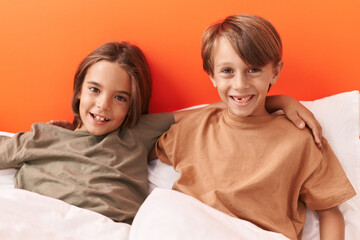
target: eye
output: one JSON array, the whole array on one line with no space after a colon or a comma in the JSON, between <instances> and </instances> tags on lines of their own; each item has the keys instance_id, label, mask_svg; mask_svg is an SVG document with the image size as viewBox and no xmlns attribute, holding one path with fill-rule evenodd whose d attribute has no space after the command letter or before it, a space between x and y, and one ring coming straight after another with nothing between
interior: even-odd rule
<instances>
[{"instance_id":1,"label":"eye","mask_svg":"<svg viewBox=\"0 0 360 240\"><path fill-rule=\"evenodd\" d=\"M120 96L115 96L115 99L122 102L127 102L128 101L126 97Z\"/></svg>"},{"instance_id":2,"label":"eye","mask_svg":"<svg viewBox=\"0 0 360 240\"><path fill-rule=\"evenodd\" d=\"M94 87L90 87L89 89L90 91L95 93L99 93L100 91L98 88Z\"/></svg>"},{"instance_id":3,"label":"eye","mask_svg":"<svg viewBox=\"0 0 360 240\"><path fill-rule=\"evenodd\" d=\"M235 72L230 68L225 68L221 70L221 73L229 74Z\"/></svg>"},{"instance_id":4,"label":"eye","mask_svg":"<svg viewBox=\"0 0 360 240\"><path fill-rule=\"evenodd\" d=\"M255 73L260 72L260 69L258 68L251 68L247 71L250 73Z\"/></svg>"}]
</instances>

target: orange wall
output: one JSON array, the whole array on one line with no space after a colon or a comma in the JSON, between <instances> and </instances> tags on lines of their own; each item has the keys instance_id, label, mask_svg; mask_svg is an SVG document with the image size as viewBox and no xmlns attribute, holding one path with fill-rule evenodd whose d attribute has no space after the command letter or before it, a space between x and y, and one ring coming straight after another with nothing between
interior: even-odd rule
<instances>
[{"instance_id":1,"label":"orange wall","mask_svg":"<svg viewBox=\"0 0 360 240\"><path fill-rule=\"evenodd\" d=\"M73 75L81 59L98 46L106 42L126 40L139 45L148 57L154 77L154 88L151 106L152 112L169 111L197 104L218 101L217 93L210 83L202 68L200 53L200 38L203 30L210 24L231 14L249 13L263 16L273 23L283 38L285 68L276 86L272 87L271 94L287 94L301 100L311 100L340 92L360 89L359 69L360 43L360 0L331 1L295 0L159 0L133 0L129 1L113 0L45 0L0 0L0 79L1 83L0 106L0 130L13 132L27 131L33 122L55 119L72 119L70 108Z\"/></svg>"}]
</instances>

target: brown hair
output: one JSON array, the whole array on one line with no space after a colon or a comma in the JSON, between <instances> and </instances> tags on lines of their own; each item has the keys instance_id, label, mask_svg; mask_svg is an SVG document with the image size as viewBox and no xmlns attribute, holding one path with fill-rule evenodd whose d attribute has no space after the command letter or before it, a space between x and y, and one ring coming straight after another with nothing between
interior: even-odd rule
<instances>
[{"instance_id":1,"label":"brown hair","mask_svg":"<svg viewBox=\"0 0 360 240\"><path fill-rule=\"evenodd\" d=\"M217 39L221 37L226 37L230 42L239 55L246 64L257 67L262 67L271 62L275 64L281 60L282 54L282 45L280 37L271 23L260 17L252 15L233 15L235 16L230 16L212 25L206 29L202 36L202 47L201 51L203 62L203 69L210 75L214 75L212 54L214 45Z\"/></svg>"},{"instance_id":2,"label":"brown hair","mask_svg":"<svg viewBox=\"0 0 360 240\"><path fill-rule=\"evenodd\" d=\"M81 127L82 123L79 112L80 99L78 97L80 92L86 75L89 68L95 63L103 60L111 62L116 62L129 74L131 83L131 97L129 111L125 120L122 125L131 128L138 122L141 115L148 113L150 100L152 91L152 80L149 65L141 49L134 45L124 42L110 42L105 44L104 44L96 49L85 58L80 64L75 74L73 86L73 93L71 105L72 111L74 115L74 119L73 124L74 128Z\"/></svg>"}]
</instances>

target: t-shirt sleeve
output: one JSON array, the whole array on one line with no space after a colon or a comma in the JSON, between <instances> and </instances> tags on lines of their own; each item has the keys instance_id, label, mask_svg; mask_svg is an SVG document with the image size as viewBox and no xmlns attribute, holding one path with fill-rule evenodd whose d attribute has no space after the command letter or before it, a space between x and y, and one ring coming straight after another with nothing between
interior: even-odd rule
<instances>
[{"instance_id":1,"label":"t-shirt sleeve","mask_svg":"<svg viewBox=\"0 0 360 240\"><path fill-rule=\"evenodd\" d=\"M169 129L172 124L174 124L174 117L172 113L158 113L152 114L142 115L139 122L133 129L134 133L139 139L146 147L148 151L152 150L156 141L163 133Z\"/></svg>"},{"instance_id":2,"label":"t-shirt sleeve","mask_svg":"<svg viewBox=\"0 0 360 240\"><path fill-rule=\"evenodd\" d=\"M305 182L302 187L300 194L301 197L308 207L313 210L322 210L334 207L346 201L356 195L356 193L353 187L347 177L338 159L325 139L324 140L322 154L322 158L319 164Z\"/></svg>"},{"instance_id":3,"label":"t-shirt sleeve","mask_svg":"<svg viewBox=\"0 0 360 240\"><path fill-rule=\"evenodd\" d=\"M174 143L176 142L175 140L176 134L178 127L179 124L174 124L171 128L160 137L156 143L155 146L156 153L159 159L163 162L170 165L173 165L173 152L175 151L175 147Z\"/></svg>"},{"instance_id":4,"label":"t-shirt sleeve","mask_svg":"<svg viewBox=\"0 0 360 240\"><path fill-rule=\"evenodd\" d=\"M0 168L2 169L9 168L13 168L20 167L20 166L26 159L26 147L29 146L31 140L33 136L33 132L20 132L11 137L4 136L0 136Z\"/></svg>"}]
</instances>

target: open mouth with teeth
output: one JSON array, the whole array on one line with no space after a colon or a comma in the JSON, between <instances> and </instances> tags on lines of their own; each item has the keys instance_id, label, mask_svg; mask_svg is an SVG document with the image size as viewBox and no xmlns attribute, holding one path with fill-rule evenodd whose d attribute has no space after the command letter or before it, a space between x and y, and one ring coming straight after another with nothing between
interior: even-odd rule
<instances>
[{"instance_id":1,"label":"open mouth with teeth","mask_svg":"<svg viewBox=\"0 0 360 240\"><path fill-rule=\"evenodd\" d=\"M242 97L230 96L235 102L240 103L246 103L250 101L254 96L255 95L250 95L246 97Z\"/></svg>"},{"instance_id":2,"label":"open mouth with teeth","mask_svg":"<svg viewBox=\"0 0 360 240\"><path fill-rule=\"evenodd\" d=\"M106 122L111 120L109 119L108 119L99 115L91 113L90 114L93 118L95 120L99 122Z\"/></svg>"}]
</instances>

